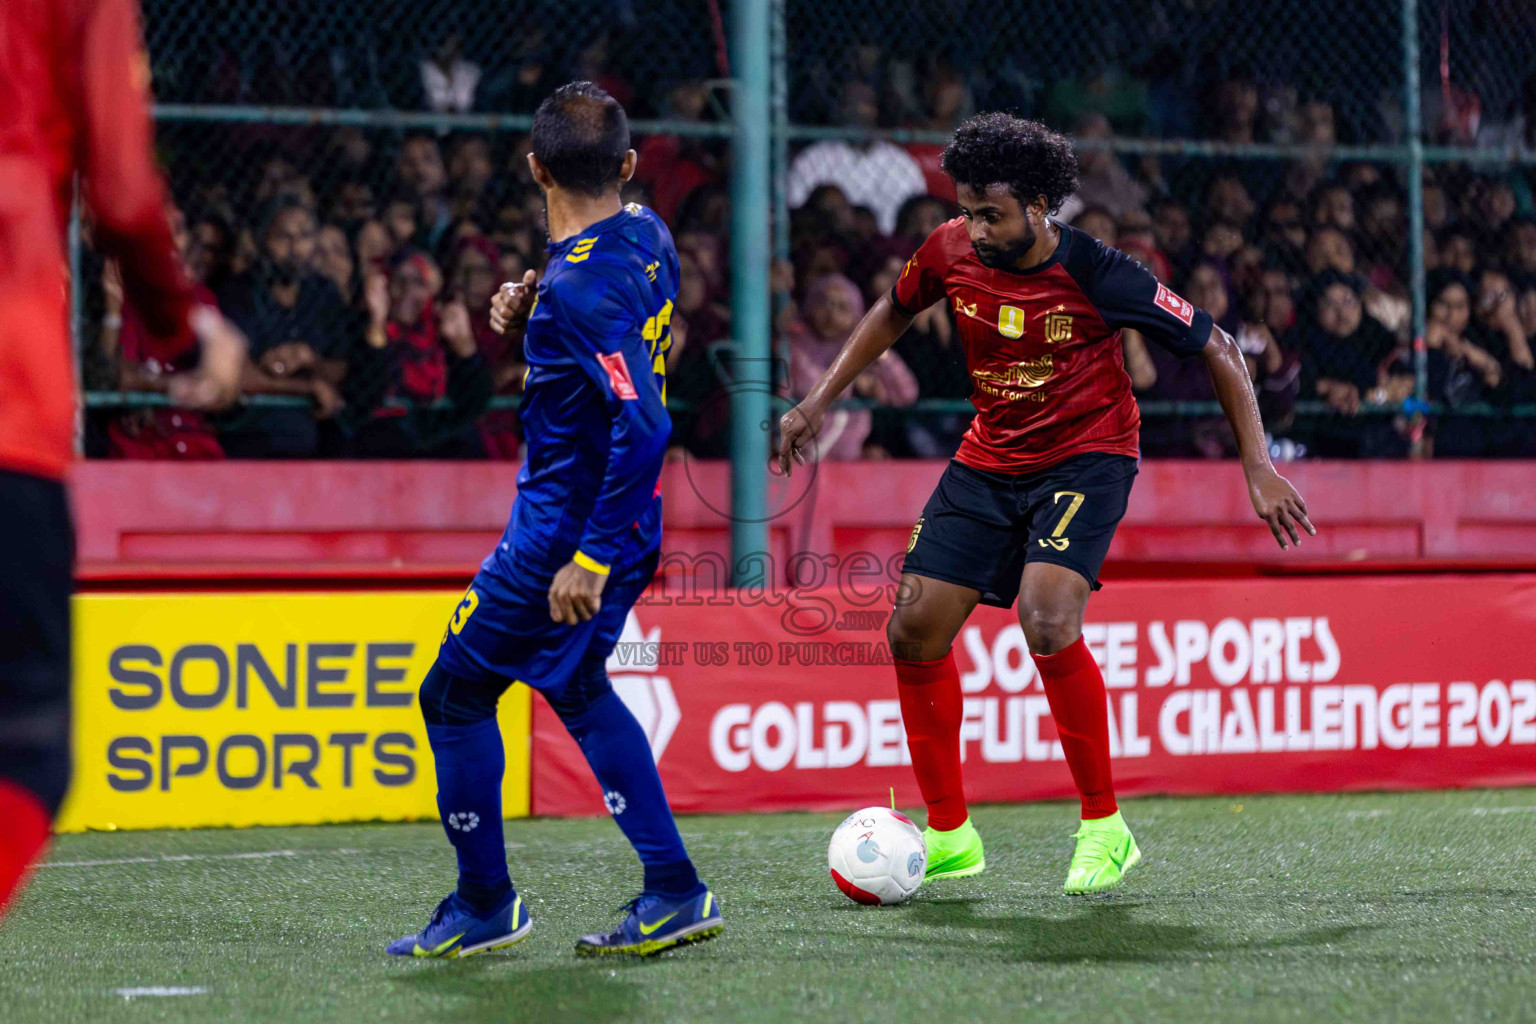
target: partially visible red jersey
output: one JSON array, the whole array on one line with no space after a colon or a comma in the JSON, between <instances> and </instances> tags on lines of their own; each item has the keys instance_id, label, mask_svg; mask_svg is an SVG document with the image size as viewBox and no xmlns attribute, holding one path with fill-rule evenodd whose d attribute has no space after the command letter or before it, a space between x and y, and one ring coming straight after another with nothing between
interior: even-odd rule
<instances>
[{"instance_id":1,"label":"partially visible red jersey","mask_svg":"<svg viewBox=\"0 0 1536 1024\"><path fill-rule=\"evenodd\" d=\"M148 103L148 66L143 52L135 0L0 0L0 469L61 478L71 458L74 388L69 340L65 235L75 172L81 173L97 246L120 263L125 292L144 318L155 357L170 363L192 344L187 325L192 298L191 285L177 255L164 209L165 189L153 161Z\"/></svg>"},{"instance_id":2,"label":"partially visible red jersey","mask_svg":"<svg viewBox=\"0 0 1536 1024\"><path fill-rule=\"evenodd\" d=\"M1121 353L1120 328L1131 327L1177 354L1192 355L1202 350L1213 326L1210 317L1159 283L1141 264L1068 225L1059 225L1061 238L1052 258L1024 272L984 266L973 251L963 217L936 228L907 264L892 291L892 300L900 310L912 315L945 298L952 307L966 355L976 414L962 441L955 459L975 469L1012 474L1034 472L1086 451L1138 456L1139 415Z\"/></svg>"}]
</instances>

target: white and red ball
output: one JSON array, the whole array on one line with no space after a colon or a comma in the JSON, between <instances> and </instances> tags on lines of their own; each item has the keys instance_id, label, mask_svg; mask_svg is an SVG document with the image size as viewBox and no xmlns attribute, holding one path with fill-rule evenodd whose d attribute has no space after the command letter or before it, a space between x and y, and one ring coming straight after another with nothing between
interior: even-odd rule
<instances>
[{"instance_id":1,"label":"white and red ball","mask_svg":"<svg viewBox=\"0 0 1536 1024\"><path fill-rule=\"evenodd\" d=\"M902 902L913 894L922 883L927 863L926 845L921 832L910 818L892 809L875 806L857 811L842 822L833 833L828 850L828 863L831 876L838 889L855 902L871 905L889 905Z\"/></svg>"}]
</instances>

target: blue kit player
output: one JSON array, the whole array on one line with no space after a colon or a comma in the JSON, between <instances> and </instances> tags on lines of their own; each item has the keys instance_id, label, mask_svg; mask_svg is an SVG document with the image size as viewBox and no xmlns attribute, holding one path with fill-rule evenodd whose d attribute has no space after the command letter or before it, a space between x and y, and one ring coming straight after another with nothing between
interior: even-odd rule
<instances>
[{"instance_id":1,"label":"blue kit player","mask_svg":"<svg viewBox=\"0 0 1536 1024\"><path fill-rule=\"evenodd\" d=\"M644 886L615 930L579 938L576 953L647 955L722 932L721 908L696 871L677 831L644 731L610 686L605 667L630 608L649 583L656 568L661 529L659 477L671 426L665 406L664 364L680 268L670 233L654 213L637 205L620 205L620 186L636 168L626 116L620 105L597 86L583 82L563 86L541 104L532 123L531 174L545 193L550 241L548 266L533 295L535 275L503 288L492 305L491 324L499 333L522 333L528 373L520 412L528 446L509 525L450 619L437 661L422 684L419 698L436 767L440 816L459 863L458 883L420 932L391 943L390 954L458 958L512 945L530 934L531 916L508 876L502 826L503 743L495 716L499 696L516 680L535 688L548 701L586 756L610 811L643 862Z\"/></svg>"}]
</instances>

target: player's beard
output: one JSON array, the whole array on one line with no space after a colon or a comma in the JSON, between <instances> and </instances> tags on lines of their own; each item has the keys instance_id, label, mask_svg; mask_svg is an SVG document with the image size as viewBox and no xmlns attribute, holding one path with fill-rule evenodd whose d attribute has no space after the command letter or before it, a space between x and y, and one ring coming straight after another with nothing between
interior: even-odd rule
<instances>
[{"instance_id":1,"label":"player's beard","mask_svg":"<svg viewBox=\"0 0 1536 1024\"><path fill-rule=\"evenodd\" d=\"M1006 246L983 246L973 242L972 247L979 261L988 268L1008 267L1016 264L1035 244L1037 236L1033 228L1026 225L1025 233L1018 241Z\"/></svg>"}]
</instances>

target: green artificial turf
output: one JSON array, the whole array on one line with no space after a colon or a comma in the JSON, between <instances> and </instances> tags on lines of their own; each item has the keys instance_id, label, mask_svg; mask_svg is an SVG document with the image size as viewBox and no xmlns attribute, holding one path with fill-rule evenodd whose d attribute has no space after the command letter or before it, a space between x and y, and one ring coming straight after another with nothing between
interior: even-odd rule
<instances>
[{"instance_id":1,"label":"green artificial turf","mask_svg":"<svg viewBox=\"0 0 1536 1024\"><path fill-rule=\"evenodd\" d=\"M100 834L64 837L0 930L0 1021L13 1024L113 1021L432 1022L625 1020L879 1022L1058 1021L1412 1021L1511 1020L1536 1018L1536 791L1332 796L1134 800L1124 808L1146 857L1123 889L1099 898L1061 895L1076 809L1063 804L981 807L973 815L988 845L986 875L929 885L901 908L860 908L837 894L825 872L825 843L839 816L796 814L685 818L682 830L698 865L725 907L726 933L718 940L644 961L576 960L570 949L578 933L610 927L639 877L630 849L609 820L508 822L509 862L535 919L532 939L511 950L450 962L387 958L384 944L417 928L451 883L451 853L437 825L380 825ZM196 995L123 997L116 990L162 986L204 990Z\"/></svg>"}]
</instances>

